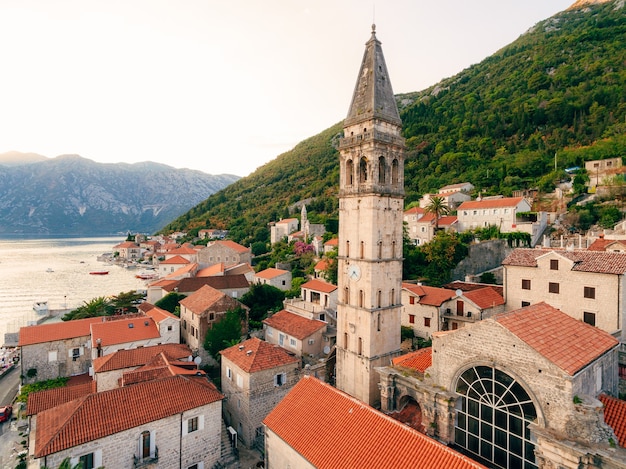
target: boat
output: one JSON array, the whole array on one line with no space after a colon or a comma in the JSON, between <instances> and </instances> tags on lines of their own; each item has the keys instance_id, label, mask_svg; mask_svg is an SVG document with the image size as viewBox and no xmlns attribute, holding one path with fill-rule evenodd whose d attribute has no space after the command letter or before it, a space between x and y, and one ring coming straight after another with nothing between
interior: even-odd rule
<instances>
[{"instance_id":1,"label":"boat","mask_svg":"<svg viewBox=\"0 0 626 469\"><path fill-rule=\"evenodd\" d=\"M109 271L107 270L103 270L99 271L90 271L89 274L92 275L108 275L109 273Z\"/></svg>"},{"instance_id":2,"label":"boat","mask_svg":"<svg viewBox=\"0 0 626 469\"><path fill-rule=\"evenodd\" d=\"M154 279L158 278L158 273L154 271L144 270L135 275L136 278L145 280Z\"/></svg>"},{"instance_id":3,"label":"boat","mask_svg":"<svg viewBox=\"0 0 626 469\"><path fill-rule=\"evenodd\" d=\"M46 271L46 272L50 273L55 271L51 268L47 268Z\"/></svg>"},{"instance_id":4,"label":"boat","mask_svg":"<svg viewBox=\"0 0 626 469\"><path fill-rule=\"evenodd\" d=\"M35 301L33 305L33 309L37 314L41 316L46 315L49 313L49 309L48 302L46 301Z\"/></svg>"}]
</instances>

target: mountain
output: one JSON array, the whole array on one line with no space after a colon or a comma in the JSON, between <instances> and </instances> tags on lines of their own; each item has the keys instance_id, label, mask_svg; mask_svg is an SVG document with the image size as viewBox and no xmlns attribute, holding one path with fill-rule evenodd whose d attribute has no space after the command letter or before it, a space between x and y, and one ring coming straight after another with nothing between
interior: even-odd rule
<instances>
[{"instance_id":1,"label":"mountain","mask_svg":"<svg viewBox=\"0 0 626 469\"><path fill-rule=\"evenodd\" d=\"M510 194L513 190L539 186L542 191L550 191L569 166L583 166L584 160L626 155L626 20L624 0L595 1L588 0L537 24L515 41L479 63L422 91L397 96L407 147L405 171L406 204L414 202L423 194L447 184L468 181L484 194ZM335 146L343 125L338 123L319 134L304 141L251 174L213 195L165 227L163 231L196 230L205 227L228 227L234 239L244 243L269 240L267 223L296 213L297 206L306 200L309 219L315 223L331 222L337 217L338 155Z\"/></svg>"},{"instance_id":2,"label":"mountain","mask_svg":"<svg viewBox=\"0 0 626 469\"><path fill-rule=\"evenodd\" d=\"M176 169L166 165L147 162L134 164L101 164L77 155L64 155L53 158L47 158L40 155L11 152L0 156L0 234L55 235L103 235L129 231L152 233L160 229L168 222L184 213L201 201L239 179L233 175L209 175L202 172L186 169Z\"/></svg>"}]
</instances>

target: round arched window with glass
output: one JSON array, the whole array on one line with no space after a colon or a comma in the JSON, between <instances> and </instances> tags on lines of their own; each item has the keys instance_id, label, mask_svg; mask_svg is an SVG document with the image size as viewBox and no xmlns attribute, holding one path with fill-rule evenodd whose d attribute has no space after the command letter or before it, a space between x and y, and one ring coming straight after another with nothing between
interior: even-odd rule
<instances>
[{"instance_id":1,"label":"round arched window with glass","mask_svg":"<svg viewBox=\"0 0 626 469\"><path fill-rule=\"evenodd\" d=\"M456 392L460 395L456 407L455 442L460 447L497 467L512 469L537 469L534 453L534 445L531 440L528 424L536 421L537 415L534 404L525 389L512 377L498 369L488 366L475 366L463 372L457 381Z\"/></svg>"}]
</instances>

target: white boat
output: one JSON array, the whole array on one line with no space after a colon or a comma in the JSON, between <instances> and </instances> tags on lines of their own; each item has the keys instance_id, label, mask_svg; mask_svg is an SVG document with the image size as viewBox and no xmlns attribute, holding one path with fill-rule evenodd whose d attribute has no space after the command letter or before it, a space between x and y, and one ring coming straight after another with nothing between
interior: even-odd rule
<instances>
[{"instance_id":1,"label":"white boat","mask_svg":"<svg viewBox=\"0 0 626 469\"><path fill-rule=\"evenodd\" d=\"M55 271L51 268L47 268L46 271L46 272L50 273Z\"/></svg>"},{"instance_id":2,"label":"white boat","mask_svg":"<svg viewBox=\"0 0 626 469\"><path fill-rule=\"evenodd\" d=\"M153 270L144 270L135 275L136 278L146 280L153 279L157 279L159 276L159 274Z\"/></svg>"},{"instance_id":3,"label":"white boat","mask_svg":"<svg viewBox=\"0 0 626 469\"><path fill-rule=\"evenodd\" d=\"M36 301L33 305L33 310L39 315L44 316L42 315L46 315L49 313L49 309L48 302L46 301Z\"/></svg>"}]
</instances>

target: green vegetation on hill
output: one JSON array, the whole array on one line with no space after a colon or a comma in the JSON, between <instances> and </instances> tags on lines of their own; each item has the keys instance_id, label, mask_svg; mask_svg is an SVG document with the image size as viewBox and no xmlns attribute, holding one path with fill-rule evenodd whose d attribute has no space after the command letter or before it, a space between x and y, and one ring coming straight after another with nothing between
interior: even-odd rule
<instances>
[{"instance_id":1,"label":"green vegetation on hill","mask_svg":"<svg viewBox=\"0 0 626 469\"><path fill-rule=\"evenodd\" d=\"M408 149L405 168L406 204L418 200L421 195L450 183L470 181L483 193L511 195L512 190L535 186L547 192L564 176L563 169L582 165L585 160L624 156L626 150L626 14L613 2L576 11L567 11L541 22L514 42L483 61L424 91L397 96ZM306 202L309 218L313 223L325 223L331 228L337 224L338 156L335 148L343 126L339 123L306 140L253 173L215 194L164 228L163 232L186 230L192 234L205 227L230 229L232 239L247 245L269 241L268 223L297 213L296 202Z\"/></svg>"}]
</instances>

